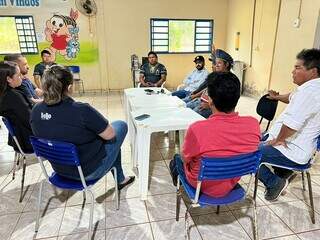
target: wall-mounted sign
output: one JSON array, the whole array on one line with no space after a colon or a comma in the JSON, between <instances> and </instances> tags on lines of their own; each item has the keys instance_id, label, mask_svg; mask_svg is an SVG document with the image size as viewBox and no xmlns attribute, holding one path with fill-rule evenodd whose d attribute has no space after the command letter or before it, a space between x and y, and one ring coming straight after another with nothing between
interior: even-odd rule
<instances>
[{"instance_id":1,"label":"wall-mounted sign","mask_svg":"<svg viewBox=\"0 0 320 240\"><path fill-rule=\"evenodd\" d=\"M40 5L40 0L0 0L0 7L39 7Z\"/></svg>"}]
</instances>

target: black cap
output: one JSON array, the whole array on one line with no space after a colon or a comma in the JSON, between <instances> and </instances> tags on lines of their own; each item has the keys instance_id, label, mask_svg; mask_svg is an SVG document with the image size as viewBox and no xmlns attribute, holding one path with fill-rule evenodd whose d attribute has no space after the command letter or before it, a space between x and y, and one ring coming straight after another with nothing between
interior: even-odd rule
<instances>
[{"instance_id":1,"label":"black cap","mask_svg":"<svg viewBox=\"0 0 320 240\"><path fill-rule=\"evenodd\" d=\"M199 55L200 56L196 56L193 62L199 62L197 61L204 62L205 62L205 60L203 56Z\"/></svg>"}]
</instances>

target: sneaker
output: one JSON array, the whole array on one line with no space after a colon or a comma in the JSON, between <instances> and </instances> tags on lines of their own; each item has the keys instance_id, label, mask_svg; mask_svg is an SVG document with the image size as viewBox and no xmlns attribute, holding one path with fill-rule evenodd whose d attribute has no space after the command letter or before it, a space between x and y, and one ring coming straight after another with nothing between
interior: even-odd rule
<instances>
[{"instance_id":1,"label":"sneaker","mask_svg":"<svg viewBox=\"0 0 320 240\"><path fill-rule=\"evenodd\" d=\"M267 189L265 195L265 199L268 201L276 201L284 190L285 190L288 185L288 180L286 179L281 179L280 183L276 186L272 188Z\"/></svg>"},{"instance_id":2,"label":"sneaker","mask_svg":"<svg viewBox=\"0 0 320 240\"><path fill-rule=\"evenodd\" d=\"M128 181L124 182L126 183L118 184L118 190L120 190L134 182L135 178L135 176L129 176L129 177Z\"/></svg>"}]
</instances>

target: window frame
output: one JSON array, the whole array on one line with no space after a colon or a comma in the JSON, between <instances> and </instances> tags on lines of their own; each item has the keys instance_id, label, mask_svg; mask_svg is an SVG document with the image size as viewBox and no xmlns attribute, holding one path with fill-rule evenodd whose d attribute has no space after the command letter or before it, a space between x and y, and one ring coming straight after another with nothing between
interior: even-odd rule
<instances>
[{"instance_id":1,"label":"window frame","mask_svg":"<svg viewBox=\"0 0 320 240\"><path fill-rule=\"evenodd\" d=\"M212 49L212 45L214 38L214 20L212 19L185 19L163 18L150 18L150 49L158 54L190 54L205 53L203 54L211 53ZM194 21L194 50L190 52L191 51L185 52L171 52L169 51L170 45L169 47L170 41L169 43L170 35L169 37L170 32L169 27L170 21ZM152 43L156 40L160 40L161 39L154 39L153 34L156 33L161 33L163 32L155 32L153 31L154 25L153 26L154 21L167 21L168 23L167 25L168 31L163 33L169 35L166 38L161 40L167 40L168 41L168 45L156 45ZM197 34L209 34L211 38L207 39L201 39L197 38ZM156 46L167 46L167 51L158 51L154 50L155 45ZM197 46L209 46L209 50L207 51L198 51L196 50ZM210 26L209 27L205 27L197 26L197 22L209 22ZM209 40L209 44L207 45L196 44L197 39L198 40ZM197 33L197 29L201 29L199 28L209 28L209 33ZM166 26L161 26L164 27Z\"/></svg>"},{"instance_id":2,"label":"window frame","mask_svg":"<svg viewBox=\"0 0 320 240\"><path fill-rule=\"evenodd\" d=\"M20 50L20 53L24 55L37 55L39 54L39 50L37 38L36 30L35 26L34 17L33 15L1 15L0 17L10 17L14 18L16 26L16 30L17 32ZM31 47L36 49L36 52L23 52L22 49L24 48L28 49L28 47L21 47L22 43L28 43L30 42L36 45L34 46L36 47ZM29 41L28 42L25 38L25 41L20 40L20 37L33 37L33 34L29 35L27 35L25 34L25 30L28 30L33 31L35 40ZM23 19L30 19L28 18L32 18L32 23L28 23L26 24L32 25L33 29L25 29L25 23L23 23ZM22 35L19 34L19 30L17 24L17 19L21 19L22 23L22 31L23 29L24 34ZM12 53L1 53L0 55L7 55Z\"/></svg>"}]
</instances>

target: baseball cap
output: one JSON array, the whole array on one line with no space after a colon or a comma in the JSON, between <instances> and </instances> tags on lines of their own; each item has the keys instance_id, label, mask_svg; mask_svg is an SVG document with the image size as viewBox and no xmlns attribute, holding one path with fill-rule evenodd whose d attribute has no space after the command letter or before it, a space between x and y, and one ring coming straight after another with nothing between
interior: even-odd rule
<instances>
[{"instance_id":1,"label":"baseball cap","mask_svg":"<svg viewBox=\"0 0 320 240\"><path fill-rule=\"evenodd\" d=\"M205 60L203 56L199 55L200 56L196 56L193 62L199 62L197 61L205 62Z\"/></svg>"}]
</instances>

